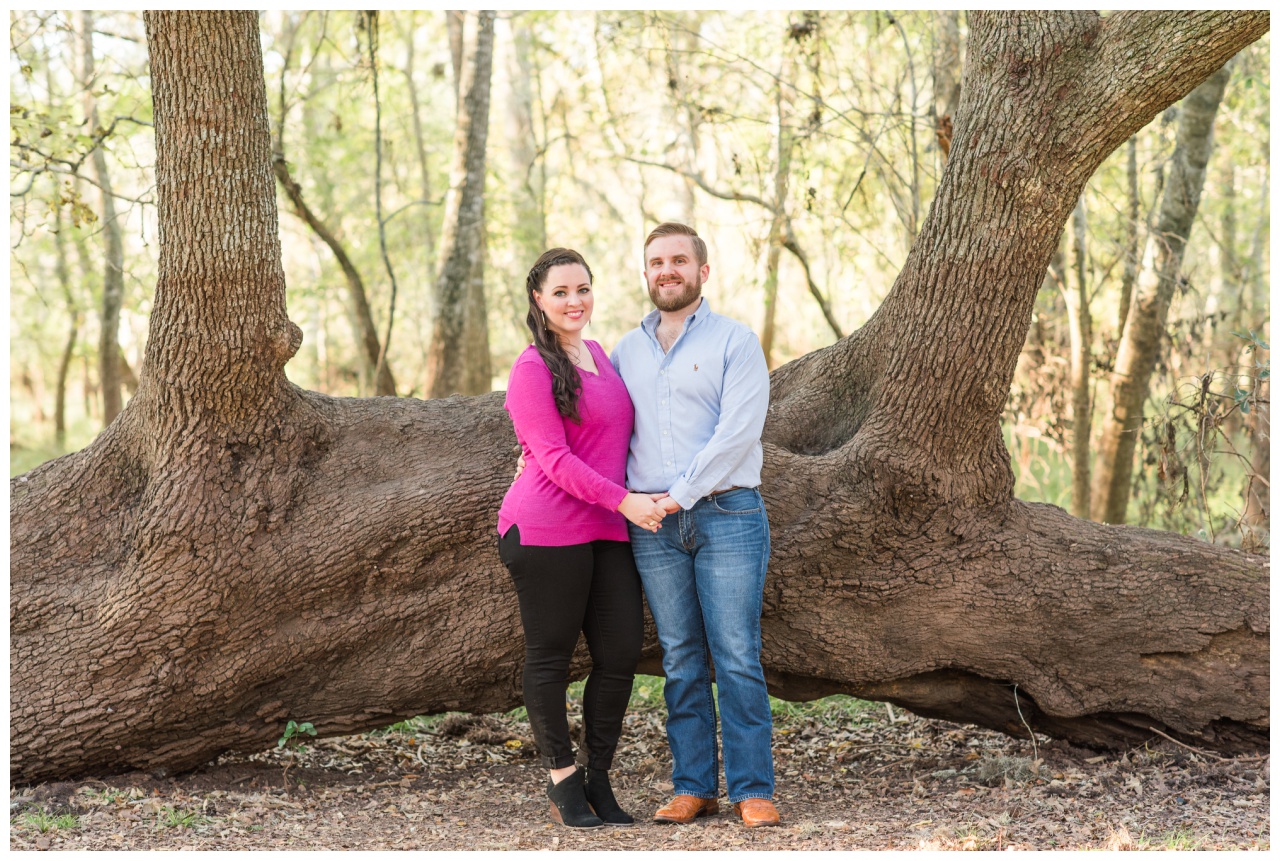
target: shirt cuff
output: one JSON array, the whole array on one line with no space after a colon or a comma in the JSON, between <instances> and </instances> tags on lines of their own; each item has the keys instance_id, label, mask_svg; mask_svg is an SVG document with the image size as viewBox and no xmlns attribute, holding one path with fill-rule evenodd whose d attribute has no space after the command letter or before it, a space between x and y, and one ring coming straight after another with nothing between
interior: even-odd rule
<instances>
[{"instance_id":1,"label":"shirt cuff","mask_svg":"<svg viewBox=\"0 0 1280 861\"><path fill-rule=\"evenodd\" d=\"M672 487L667 494L676 501L682 508L687 510L693 508L700 496L695 494L689 482L681 477Z\"/></svg>"},{"instance_id":2,"label":"shirt cuff","mask_svg":"<svg viewBox=\"0 0 1280 861\"><path fill-rule=\"evenodd\" d=\"M606 504L610 510L616 512L620 506L621 502L625 499L629 492L626 488L614 485L615 492L605 499Z\"/></svg>"}]
</instances>

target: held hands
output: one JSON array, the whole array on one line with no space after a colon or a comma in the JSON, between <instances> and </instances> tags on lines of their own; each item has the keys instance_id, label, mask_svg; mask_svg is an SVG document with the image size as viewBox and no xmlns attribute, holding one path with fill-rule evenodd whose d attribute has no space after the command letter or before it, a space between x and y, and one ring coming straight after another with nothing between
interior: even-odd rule
<instances>
[{"instance_id":1,"label":"held hands","mask_svg":"<svg viewBox=\"0 0 1280 861\"><path fill-rule=\"evenodd\" d=\"M631 492L627 495L617 509L631 522L654 533L660 528L660 524L665 515L678 512L682 507L665 493L648 494ZM517 463L513 481L519 478L527 464L522 453L517 457Z\"/></svg>"},{"instance_id":2,"label":"held hands","mask_svg":"<svg viewBox=\"0 0 1280 861\"><path fill-rule=\"evenodd\" d=\"M665 494L650 494L630 492L623 500L618 509L630 522L655 534L660 527L660 523L667 512L660 500Z\"/></svg>"}]
</instances>

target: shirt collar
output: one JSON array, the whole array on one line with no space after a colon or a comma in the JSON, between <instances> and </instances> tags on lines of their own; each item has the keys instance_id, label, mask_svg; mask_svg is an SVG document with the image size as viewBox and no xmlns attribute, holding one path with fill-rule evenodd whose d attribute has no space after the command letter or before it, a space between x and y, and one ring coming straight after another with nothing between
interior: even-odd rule
<instances>
[{"instance_id":1,"label":"shirt collar","mask_svg":"<svg viewBox=\"0 0 1280 861\"><path fill-rule=\"evenodd\" d=\"M660 311L655 308L643 317L640 323L641 328L656 337L656 330L660 320ZM690 314L686 319L686 327L691 326L697 319L709 317L712 313L707 297L704 294L701 298L701 303L694 313Z\"/></svg>"}]
</instances>

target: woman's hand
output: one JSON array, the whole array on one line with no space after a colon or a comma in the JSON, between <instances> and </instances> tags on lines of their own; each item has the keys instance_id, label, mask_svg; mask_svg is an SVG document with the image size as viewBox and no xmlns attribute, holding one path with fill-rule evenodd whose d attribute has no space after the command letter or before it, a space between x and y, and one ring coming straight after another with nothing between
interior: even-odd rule
<instances>
[{"instance_id":1,"label":"woman's hand","mask_svg":"<svg viewBox=\"0 0 1280 861\"><path fill-rule=\"evenodd\" d=\"M630 492L623 500L618 509L630 522L651 532L656 533L666 512L649 494Z\"/></svg>"}]
</instances>

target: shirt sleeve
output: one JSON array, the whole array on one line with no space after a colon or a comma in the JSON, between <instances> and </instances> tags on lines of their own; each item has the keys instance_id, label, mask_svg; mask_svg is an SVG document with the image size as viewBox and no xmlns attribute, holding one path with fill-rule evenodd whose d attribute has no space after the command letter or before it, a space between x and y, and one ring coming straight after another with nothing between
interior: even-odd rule
<instances>
[{"instance_id":1,"label":"shirt sleeve","mask_svg":"<svg viewBox=\"0 0 1280 861\"><path fill-rule=\"evenodd\" d=\"M602 476L584 462L570 449L564 430L564 420L557 409L552 388L552 374L541 361L535 362L518 362L511 371L506 399L506 406L518 434L543 472L559 487L578 499L615 511L628 493L626 489Z\"/></svg>"},{"instance_id":2,"label":"shirt sleeve","mask_svg":"<svg viewBox=\"0 0 1280 861\"><path fill-rule=\"evenodd\" d=\"M687 510L701 498L710 494L760 441L768 409L769 373L762 349L753 331L745 330L731 342L727 358L718 419L713 435L670 489L668 494Z\"/></svg>"}]
</instances>

